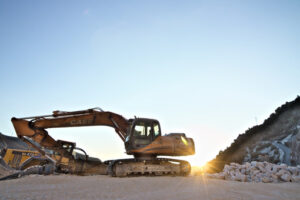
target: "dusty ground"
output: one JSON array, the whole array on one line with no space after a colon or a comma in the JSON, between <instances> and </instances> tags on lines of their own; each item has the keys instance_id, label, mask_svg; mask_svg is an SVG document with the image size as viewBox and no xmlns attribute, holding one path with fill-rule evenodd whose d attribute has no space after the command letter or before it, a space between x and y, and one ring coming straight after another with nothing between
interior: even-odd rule
<instances>
[{"instance_id":1,"label":"dusty ground","mask_svg":"<svg viewBox=\"0 0 300 200\"><path fill-rule=\"evenodd\" d=\"M300 183L279 183L275 184L255 183L245 183L221 180L205 179L201 176L179 177L144 177L122 178L113 178L105 176L87 176L55 175L48 176L32 175L18 179L3 181L0 182L0 200L15 199L70 199L74 200L79 199L100 199L102 200L107 199L142 200L180 199L193 200L191 199L212 200L241 199L262 199L266 200L287 199L291 200L296 199L300 199Z\"/></svg>"}]
</instances>

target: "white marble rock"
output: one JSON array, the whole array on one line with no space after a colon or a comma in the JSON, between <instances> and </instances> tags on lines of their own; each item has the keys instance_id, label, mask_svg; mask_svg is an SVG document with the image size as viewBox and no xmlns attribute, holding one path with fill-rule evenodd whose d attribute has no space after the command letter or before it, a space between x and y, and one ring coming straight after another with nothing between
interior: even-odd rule
<instances>
[{"instance_id":1,"label":"white marble rock","mask_svg":"<svg viewBox=\"0 0 300 200\"><path fill-rule=\"evenodd\" d=\"M291 166L287 166L286 164L282 164L278 165L266 162L262 162L252 161L251 163L247 162L243 164L233 163L228 164L230 165L225 165L223 171L219 173L213 174L208 175L209 178L223 179L228 180L246 182L261 182L265 183L278 182L300 182L300 166L295 167Z\"/></svg>"}]
</instances>

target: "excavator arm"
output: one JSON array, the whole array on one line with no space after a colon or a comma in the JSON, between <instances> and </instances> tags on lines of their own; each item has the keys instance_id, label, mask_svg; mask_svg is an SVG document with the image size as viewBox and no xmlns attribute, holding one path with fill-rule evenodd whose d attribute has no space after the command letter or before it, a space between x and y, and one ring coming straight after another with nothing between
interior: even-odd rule
<instances>
[{"instance_id":1,"label":"excavator arm","mask_svg":"<svg viewBox=\"0 0 300 200\"><path fill-rule=\"evenodd\" d=\"M64 151L61 142L56 140L49 135L46 129L51 128L75 127L86 126L108 126L114 128L116 132L124 142L129 124L129 121L122 116L112 112L105 112L100 109L94 108L86 110L70 112L58 111L54 111L52 115L47 115L30 117L22 118L12 118L12 122L18 137L28 142L27 137L38 143L40 146L60 152L63 154L66 154L60 151ZM35 146L32 143L31 146Z\"/></svg>"}]
</instances>

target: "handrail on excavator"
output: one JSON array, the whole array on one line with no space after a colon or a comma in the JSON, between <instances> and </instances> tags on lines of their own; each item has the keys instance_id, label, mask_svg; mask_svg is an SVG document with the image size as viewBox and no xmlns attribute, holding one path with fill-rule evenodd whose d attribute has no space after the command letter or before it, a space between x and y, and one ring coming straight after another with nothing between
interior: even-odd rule
<instances>
[{"instance_id":1,"label":"handrail on excavator","mask_svg":"<svg viewBox=\"0 0 300 200\"><path fill-rule=\"evenodd\" d=\"M97 107L93 108L84 110L74 111L58 111L60 110L53 111L53 114L49 115L44 115L34 116L19 118L20 119L31 119L38 118L55 117L64 116L80 114L84 114L91 113L96 111L97 112L104 112L104 110L99 107Z\"/></svg>"}]
</instances>

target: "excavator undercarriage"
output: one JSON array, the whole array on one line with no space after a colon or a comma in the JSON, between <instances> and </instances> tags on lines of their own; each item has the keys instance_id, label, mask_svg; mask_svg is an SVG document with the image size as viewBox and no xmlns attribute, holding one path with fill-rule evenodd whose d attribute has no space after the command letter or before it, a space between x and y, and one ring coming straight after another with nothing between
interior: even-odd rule
<instances>
[{"instance_id":1,"label":"excavator undercarriage","mask_svg":"<svg viewBox=\"0 0 300 200\"><path fill-rule=\"evenodd\" d=\"M156 158L158 159L140 161L136 159L125 159L106 161L108 165L108 174L112 176L121 177L129 176L148 175L163 176L161 175L184 176L189 174L191 170L190 164L186 161L174 159L160 158Z\"/></svg>"}]
</instances>

